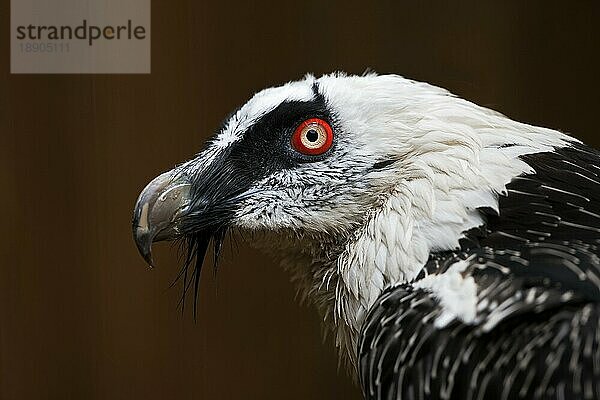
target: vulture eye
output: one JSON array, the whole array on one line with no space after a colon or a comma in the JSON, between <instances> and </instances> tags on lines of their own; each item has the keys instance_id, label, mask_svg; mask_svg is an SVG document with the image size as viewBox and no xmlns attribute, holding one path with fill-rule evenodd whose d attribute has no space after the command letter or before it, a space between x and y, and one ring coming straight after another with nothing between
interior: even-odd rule
<instances>
[{"instance_id":1,"label":"vulture eye","mask_svg":"<svg viewBox=\"0 0 600 400\"><path fill-rule=\"evenodd\" d=\"M324 120L317 118L311 118L300 124L295 130L291 140L293 148L304 155L312 155L314 156L323 154L331 147L333 140L333 132L331 126Z\"/></svg>"}]
</instances>

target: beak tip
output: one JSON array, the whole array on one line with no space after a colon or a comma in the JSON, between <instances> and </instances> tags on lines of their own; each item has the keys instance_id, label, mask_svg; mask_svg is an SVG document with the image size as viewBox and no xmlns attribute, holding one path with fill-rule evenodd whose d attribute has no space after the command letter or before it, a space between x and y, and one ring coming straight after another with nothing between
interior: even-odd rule
<instances>
[{"instance_id":1,"label":"beak tip","mask_svg":"<svg viewBox=\"0 0 600 400\"><path fill-rule=\"evenodd\" d=\"M150 182L139 195L134 208L132 224L133 237L139 252L149 266L154 268L154 262L151 252L152 243L157 241L174 239L177 233L176 218L189 202L190 185L187 181L180 179L178 170L173 170L160 175Z\"/></svg>"},{"instance_id":2,"label":"beak tip","mask_svg":"<svg viewBox=\"0 0 600 400\"><path fill-rule=\"evenodd\" d=\"M140 254L144 259L150 268L152 268L155 266L151 251L154 235L150 230L142 228L138 226L139 227L134 227L134 239L138 250Z\"/></svg>"},{"instance_id":3,"label":"beak tip","mask_svg":"<svg viewBox=\"0 0 600 400\"><path fill-rule=\"evenodd\" d=\"M150 269L153 269L155 266L151 251L150 251L147 253L142 255L147 264Z\"/></svg>"}]
</instances>

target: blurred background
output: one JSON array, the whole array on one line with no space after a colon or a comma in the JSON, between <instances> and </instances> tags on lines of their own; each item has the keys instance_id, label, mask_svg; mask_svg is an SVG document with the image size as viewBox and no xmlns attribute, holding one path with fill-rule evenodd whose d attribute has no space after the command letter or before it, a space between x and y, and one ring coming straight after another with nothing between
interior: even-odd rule
<instances>
[{"instance_id":1,"label":"blurred background","mask_svg":"<svg viewBox=\"0 0 600 400\"><path fill-rule=\"evenodd\" d=\"M144 75L9 75L9 1L2 0L0 11L2 62L0 66L0 381L0 399L360 399L360 392L338 366L332 342L323 343L316 311L298 304L285 272L241 242L238 251L228 251L216 278L205 268L196 323L188 307L183 316L177 307L181 287L168 287L179 271L176 251L169 245L155 245L157 269L148 270L131 240L131 212L138 193L152 177L191 157L230 111L262 88L299 78L307 72L318 74L339 70L361 74L367 67L382 73L390 72L440 85L461 96L504 113L517 120L563 130L600 147L597 124L600 105L600 59L599 2L500 1L496 2L465 1L455 2L403 1L370 3L341 1L255 2L152 1L152 74Z\"/></svg>"}]
</instances>

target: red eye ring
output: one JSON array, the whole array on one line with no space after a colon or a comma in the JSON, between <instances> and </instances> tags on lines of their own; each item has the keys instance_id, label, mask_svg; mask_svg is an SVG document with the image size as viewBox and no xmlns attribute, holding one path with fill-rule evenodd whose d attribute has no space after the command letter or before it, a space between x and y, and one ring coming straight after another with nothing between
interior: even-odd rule
<instances>
[{"instance_id":1,"label":"red eye ring","mask_svg":"<svg viewBox=\"0 0 600 400\"><path fill-rule=\"evenodd\" d=\"M314 156L323 154L331 148L333 141L333 131L330 125L324 120L317 118L311 118L306 120L297 127L291 139L292 146L299 152L305 155L309 155Z\"/></svg>"}]
</instances>

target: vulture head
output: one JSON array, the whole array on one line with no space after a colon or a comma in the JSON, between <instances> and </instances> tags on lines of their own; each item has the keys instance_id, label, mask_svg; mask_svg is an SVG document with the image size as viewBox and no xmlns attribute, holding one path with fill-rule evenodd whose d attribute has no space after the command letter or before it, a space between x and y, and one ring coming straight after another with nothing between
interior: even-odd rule
<instances>
[{"instance_id":1,"label":"vulture head","mask_svg":"<svg viewBox=\"0 0 600 400\"><path fill-rule=\"evenodd\" d=\"M138 249L147 262L152 265L151 243L162 240L179 240L186 246L185 275L197 281L207 248L212 243L217 258L226 232L238 234L270 254L290 271L305 298L316 305L342 351L351 362L356 360L356 340L366 312L386 287L414 279L433 251L457 249L462 232L483 224L478 208L496 209L505 185L514 177L531 169L518 156L550 148L561 139L557 132L514 122L499 114L459 98L438 87L392 75L348 76L334 73L317 78L310 75L301 80L259 92L230 116L204 149L192 159L153 179L141 193L134 210L133 233Z\"/></svg>"}]
</instances>

